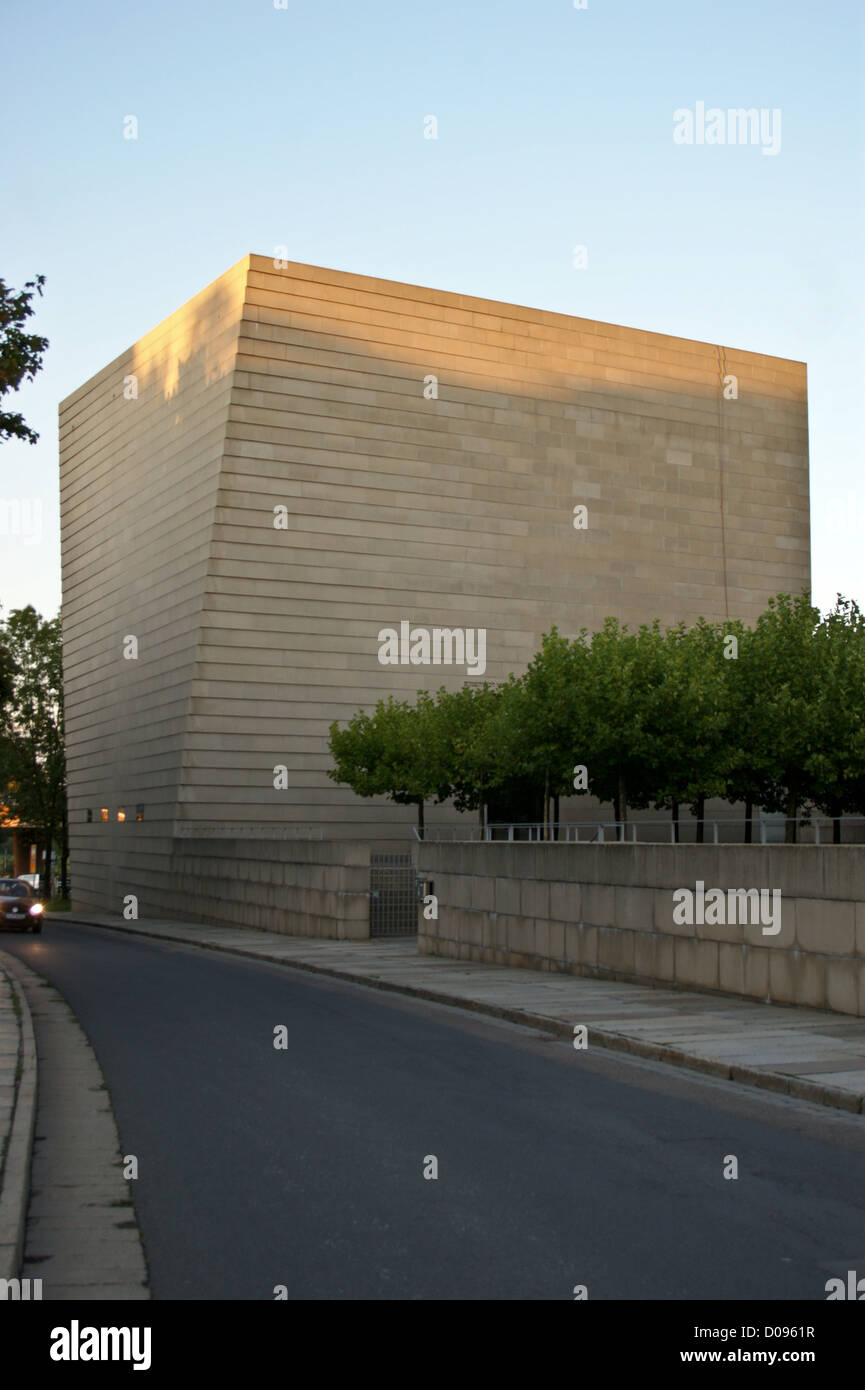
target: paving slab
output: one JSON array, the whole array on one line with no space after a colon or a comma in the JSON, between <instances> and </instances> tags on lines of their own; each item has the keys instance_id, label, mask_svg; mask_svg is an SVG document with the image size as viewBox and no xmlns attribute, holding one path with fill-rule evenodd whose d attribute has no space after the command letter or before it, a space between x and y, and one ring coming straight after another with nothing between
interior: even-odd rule
<instances>
[{"instance_id":1,"label":"paving slab","mask_svg":"<svg viewBox=\"0 0 865 1390\"><path fill-rule=\"evenodd\" d=\"M821 1076L821 1081L843 1090L847 1090L860 1096L865 1087L865 1069L852 1073L839 1071L827 1073Z\"/></svg>"},{"instance_id":2,"label":"paving slab","mask_svg":"<svg viewBox=\"0 0 865 1390\"><path fill-rule=\"evenodd\" d=\"M53 928L71 924L94 926L291 966L480 1012L537 1027L560 1036L572 1036L574 1025L583 1024L589 1028L589 1043L693 1069L860 1114L865 1112L865 1020L822 1010L739 999L728 996L504 966L469 963L418 952L416 937L346 942L161 919L126 920L109 913L76 911L46 915Z\"/></svg>"}]
</instances>

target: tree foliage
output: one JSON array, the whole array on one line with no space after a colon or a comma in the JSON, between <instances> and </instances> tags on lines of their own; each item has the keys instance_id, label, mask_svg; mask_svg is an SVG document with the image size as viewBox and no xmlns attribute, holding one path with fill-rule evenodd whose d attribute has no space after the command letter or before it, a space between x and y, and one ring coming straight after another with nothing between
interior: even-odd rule
<instances>
[{"instance_id":1,"label":"tree foliage","mask_svg":"<svg viewBox=\"0 0 865 1390\"><path fill-rule=\"evenodd\" d=\"M426 801L437 796L441 787L436 758L439 745L437 730L433 738L430 697L423 692L414 706L393 697L378 702L373 713L358 712L344 729L340 730L337 721L330 725L330 748L336 766L327 773L332 780L347 785L361 797L386 796L397 804L418 806L419 828L423 829L423 808Z\"/></svg>"},{"instance_id":2,"label":"tree foliage","mask_svg":"<svg viewBox=\"0 0 865 1390\"><path fill-rule=\"evenodd\" d=\"M812 806L837 820L844 812L865 814L865 617L854 602L842 597L824 618L807 597L782 594L772 599L751 630L739 621L682 623L662 631L659 621L633 630L611 617L590 638L585 630L569 640L553 627L523 675L499 684L469 685L457 691L420 692L416 705L379 702L374 716L356 715L345 731L333 724L330 743L338 766L330 775L363 795L386 794L399 801L453 800L456 809L483 813L485 804L513 804L517 797L543 807L544 826L551 824L550 800L576 791L613 804L617 822L626 822L629 808L677 808L687 804L697 817L699 838L706 799L745 801L748 819L753 805L784 812L792 839L798 808ZM586 785L577 785L572 776L580 764L587 769Z\"/></svg>"},{"instance_id":3,"label":"tree foliage","mask_svg":"<svg viewBox=\"0 0 865 1390\"><path fill-rule=\"evenodd\" d=\"M36 294L41 296L46 277L39 275L34 280L26 282L23 289L17 292L11 289L0 278L0 402L8 392L16 392L25 380L32 381L41 367L43 355L48 346L48 339L42 336L25 332L23 327L34 312L33 299ZM0 410L0 442L15 437L35 444L39 436L25 422L22 414Z\"/></svg>"},{"instance_id":4,"label":"tree foliage","mask_svg":"<svg viewBox=\"0 0 865 1390\"><path fill-rule=\"evenodd\" d=\"M809 719L810 743L805 762L809 798L819 810L835 819L835 839L840 839L839 817L844 813L862 813L865 808L865 617L855 602L839 595L834 607L826 616L815 633L817 688Z\"/></svg>"},{"instance_id":5,"label":"tree foliage","mask_svg":"<svg viewBox=\"0 0 865 1390\"><path fill-rule=\"evenodd\" d=\"M39 831L49 849L57 839L61 853L61 875L64 894L68 848L61 629L61 619L44 620L32 606L12 611L0 630L0 639L9 671L7 691L0 708L0 798L14 817Z\"/></svg>"}]
</instances>

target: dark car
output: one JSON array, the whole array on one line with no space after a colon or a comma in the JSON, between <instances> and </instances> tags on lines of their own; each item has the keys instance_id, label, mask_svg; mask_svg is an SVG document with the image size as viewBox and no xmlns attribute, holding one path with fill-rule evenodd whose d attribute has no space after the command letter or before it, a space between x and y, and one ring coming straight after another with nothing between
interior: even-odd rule
<instances>
[{"instance_id":1,"label":"dark car","mask_svg":"<svg viewBox=\"0 0 865 1390\"><path fill-rule=\"evenodd\" d=\"M18 879L2 878L0 882L0 925L25 931L41 932L44 906L30 885Z\"/></svg>"}]
</instances>

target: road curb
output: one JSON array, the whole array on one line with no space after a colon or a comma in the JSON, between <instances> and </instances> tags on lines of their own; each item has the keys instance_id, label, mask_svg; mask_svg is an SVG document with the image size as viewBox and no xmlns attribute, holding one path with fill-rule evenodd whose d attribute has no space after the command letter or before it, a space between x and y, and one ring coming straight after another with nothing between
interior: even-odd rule
<instances>
[{"instance_id":1,"label":"road curb","mask_svg":"<svg viewBox=\"0 0 865 1390\"><path fill-rule=\"evenodd\" d=\"M96 923L75 914L54 914L49 920L89 926L223 953L327 976L462 1009L530 1027L561 1037L573 1039L573 1024L516 1008L469 999L437 990L394 982L337 968L296 960L287 961L284 957L211 942L193 941L186 937L127 925ZM704 1058L672 1048L592 1026L589 1030L590 1040L600 1047L671 1065L854 1114L865 1114L865 1096L746 1065Z\"/></svg>"},{"instance_id":2,"label":"road curb","mask_svg":"<svg viewBox=\"0 0 865 1390\"><path fill-rule=\"evenodd\" d=\"M0 1192L0 1279L19 1279L23 1256L26 1220L30 1193L30 1175L37 1106L38 1066L35 1036L30 1010L21 985L14 957L0 950L0 961L18 1004L19 1029L19 1062L12 1121Z\"/></svg>"}]
</instances>

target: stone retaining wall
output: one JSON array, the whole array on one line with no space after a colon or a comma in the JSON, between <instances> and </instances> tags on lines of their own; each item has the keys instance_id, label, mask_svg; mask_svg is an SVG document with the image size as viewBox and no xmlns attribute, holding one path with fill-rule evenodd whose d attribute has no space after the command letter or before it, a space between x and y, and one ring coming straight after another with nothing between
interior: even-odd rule
<instances>
[{"instance_id":1,"label":"stone retaining wall","mask_svg":"<svg viewBox=\"0 0 865 1390\"><path fill-rule=\"evenodd\" d=\"M164 916L176 915L188 920L263 929L292 935L361 940L369 936L370 845L347 841L220 840L203 838L175 841L171 869L172 900L152 904L148 894L148 912Z\"/></svg>"},{"instance_id":2,"label":"stone retaining wall","mask_svg":"<svg viewBox=\"0 0 865 1390\"><path fill-rule=\"evenodd\" d=\"M418 873L431 882L438 901L438 920L419 919L419 951L463 959L709 990L757 999L809 1005L865 1016L865 846L565 844L420 844ZM673 919L675 889L694 888L699 879L709 888L781 890L781 931L766 935L760 923L743 925L677 924Z\"/></svg>"}]
</instances>

